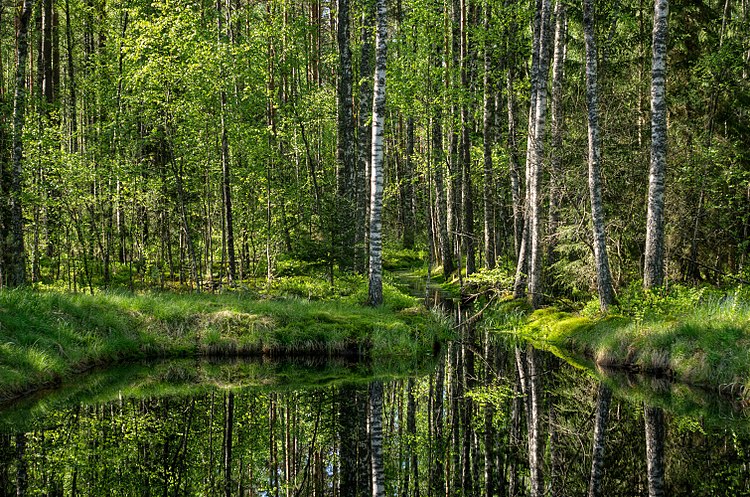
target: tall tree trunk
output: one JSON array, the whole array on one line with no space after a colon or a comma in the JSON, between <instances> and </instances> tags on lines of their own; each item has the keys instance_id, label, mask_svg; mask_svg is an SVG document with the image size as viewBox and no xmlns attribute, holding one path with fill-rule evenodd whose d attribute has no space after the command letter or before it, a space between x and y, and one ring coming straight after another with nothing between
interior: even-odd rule
<instances>
[{"instance_id":1,"label":"tall tree trunk","mask_svg":"<svg viewBox=\"0 0 750 497\"><path fill-rule=\"evenodd\" d=\"M474 229L474 218L473 191L471 171L471 127L469 105L466 97L461 97L461 122L460 155L459 163L461 168L461 199L463 219L462 224L462 237L466 261L466 276L476 272ZM470 9L467 4L468 0L460 0L460 55L461 89L466 92L470 91L470 70L469 66L470 58L468 49L469 41L469 19Z\"/></svg>"},{"instance_id":2,"label":"tall tree trunk","mask_svg":"<svg viewBox=\"0 0 750 497\"><path fill-rule=\"evenodd\" d=\"M352 107L352 92L353 82L351 52L349 44L349 0L338 0L337 37L339 52L339 77L337 89L338 115L337 167L336 171L337 187L337 208L334 214L336 218L334 224L335 228L336 246L339 262L343 268L352 269L354 264L354 217L355 211L353 192L354 174L356 158L356 145L354 133L354 123Z\"/></svg>"},{"instance_id":3,"label":"tall tree trunk","mask_svg":"<svg viewBox=\"0 0 750 497\"><path fill-rule=\"evenodd\" d=\"M372 76L374 72L373 61L374 56L373 33L373 27L375 20L374 2L365 2L361 32L361 55L360 64L359 109L357 118L358 130L358 156L356 174L356 193L357 197L354 247L355 245L355 270L361 273L365 273L367 260L366 255L366 247L368 216L369 192L369 180L372 139L371 126L370 122L372 109L373 91L373 83Z\"/></svg>"},{"instance_id":4,"label":"tall tree trunk","mask_svg":"<svg viewBox=\"0 0 750 497\"><path fill-rule=\"evenodd\" d=\"M594 433L592 463L588 493L588 497L596 497L602 495L602 484L604 469L604 458L606 439L606 433L608 425L609 409L612 392L606 385L600 383L598 391L597 406ZM586 0L587 3L592 0Z\"/></svg>"},{"instance_id":5,"label":"tall tree trunk","mask_svg":"<svg viewBox=\"0 0 750 497\"><path fill-rule=\"evenodd\" d=\"M665 434L664 419L664 414L662 409L656 407L644 406L644 415L645 425L648 484L649 497L660 497L665 495L664 449Z\"/></svg>"},{"instance_id":6,"label":"tall tree trunk","mask_svg":"<svg viewBox=\"0 0 750 497\"><path fill-rule=\"evenodd\" d=\"M230 283L234 282L236 277L236 262L233 223L233 213L231 195L231 178L228 136L226 127L227 97L225 89L221 87L220 96L221 154L222 170L222 189L224 213L224 234L228 260L228 278ZM222 13L221 0L217 0L216 4L217 14L217 41L220 49L227 35L222 25ZM225 79L223 63L221 65L221 85ZM230 10L226 15L228 24L230 17Z\"/></svg>"},{"instance_id":7,"label":"tall tree trunk","mask_svg":"<svg viewBox=\"0 0 750 497\"><path fill-rule=\"evenodd\" d=\"M552 75L551 125L552 129L552 146L550 152L550 193L548 219L549 242L546 250L547 256L547 264L552 265L555 261L555 248L559 237L558 230L563 174L562 164L563 148L563 133L564 129L562 91L564 76L564 67L566 56L566 47L567 25L566 8L562 0L557 0L555 4L555 17L556 21Z\"/></svg>"},{"instance_id":8,"label":"tall tree trunk","mask_svg":"<svg viewBox=\"0 0 750 497\"><path fill-rule=\"evenodd\" d=\"M371 168L370 233L369 293L368 298L370 305L377 306L383 304L382 283L382 222L383 184L383 145L385 110L386 86L387 21L385 0L377 0L376 65L374 82Z\"/></svg>"},{"instance_id":9,"label":"tall tree trunk","mask_svg":"<svg viewBox=\"0 0 750 497\"><path fill-rule=\"evenodd\" d=\"M539 52L538 57L539 61L536 82L537 89L535 95L533 135L532 134L527 191L527 208L528 218L526 223L529 227L529 276L528 285L529 299L532 307L537 308L541 306L543 299L543 264L542 251L543 247L542 232L542 193L541 186L544 151L544 140L546 116L547 82L549 63L549 32L548 27L550 15L550 0L541 0L541 16L538 37Z\"/></svg>"},{"instance_id":10,"label":"tall tree trunk","mask_svg":"<svg viewBox=\"0 0 750 497\"><path fill-rule=\"evenodd\" d=\"M445 167L445 152L443 144L443 104L442 99L438 99L433 105L432 124L431 134L432 164L435 177L435 207L437 226L438 242L444 279L448 281L455 270L448 221L448 201L445 188L446 184L444 173ZM446 76L443 67L443 50L442 39L433 41L433 67L440 76L432 81L436 84L432 91L439 92L441 88L440 81ZM439 12L443 11L443 3L439 0L435 0L434 8Z\"/></svg>"},{"instance_id":11,"label":"tall tree trunk","mask_svg":"<svg viewBox=\"0 0 750 497\"><path fill-rule=\"evenodd\" d=\"M601 149L598 116L598 105L597 54L594 33L594 19L593 0L584 0L584 31L586 51L586 94L588 113L588 164L589 172L588 177L593 226L594 254L597 277L597 285L601 310L605 312L615 302L615 298L607 254L604 212L602 204L600 166L601 158Z\"/></svg>"},{"instance_id":12,"label":"tall tree trunk","mask_svg":"<svg viewBox=\"0 0 750 497\"><path fill-rule=\"evenodd\" d=\"M483 117L483 135L484 171L483 200L485 268L492 269L496 266L494 242L495 237L494 212L493 200L494 196L493 187L494 181L492 152L495 133L493 127L494 98L491 57L491 43L489 39L485 39L483 56L484 70ZM484 0L484 14L483 29L485 38L489 36L491 13L490 2Z\"/></svg>"},{"instance_id":13,"label":"tall tree trunk","mask_svg":"<svg viewBox=\"0 0 750 497\"><path fill-rule=\"evenodd\" d=\"M661 286L664 282L664 196L667 152L666 91L668 8L668 0L654 0L654 7L652 65L651 108L651 158L649 184L644 271L644 288L648 289Z\"/></svg>"},{"instance_id":14,"label":"tall tree trunk","mask_svg":"<svg viewBox=\"0 0 750 497\"><path fill-rule=\"evenodd\" d=\"M406 124L406 152L404 173L401 179L401 193L402 195L401 206L403 213L402 244L405 249L411 249L414 245L415 230L414 193L414 156L415 134L415 122L413 116L408 116Z\"/></svg>"},{"instance_id":15,"label":"tall tree trunk","mask_svg":"<svg viewBox=\"0 0 750 497\"><path fill-rule=\"evenodd\" d=\"M382 414L383 402L383 384L379 381L374 381L370 387L370 424L371 458L371 479L372 497L385 497L385 483L383 449L383 418ZM385 9L384 0L378 0L378 10Z\"/></svg>"},{"instance_id":16,"label":"tall tree trunk","mask_svg":"<svg viewBox=\"0 0 750 497\"><path fill-rule=\"evenodd\" d=\"M34 0L24 0L22 9L17 20L18 34L17 33L15 88L13 104L12 163L11 171L4 171L10 175L10 181L3 181L8 187L6 194L9 205L8 210L9 214L3 249L6 253L5 276L8 286L15 287L24 285L26 281L26 262L23 235L24 225L22 209L23 169L23 130L25 121L26 99L26 69L28 54L28 27Z\"/></svg>"}]
</instances>

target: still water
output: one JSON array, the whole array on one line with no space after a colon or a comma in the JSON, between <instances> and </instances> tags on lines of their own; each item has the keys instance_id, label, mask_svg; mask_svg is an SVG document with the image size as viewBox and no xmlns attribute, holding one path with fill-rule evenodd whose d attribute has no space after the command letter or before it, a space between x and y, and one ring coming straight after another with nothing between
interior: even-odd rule
<instances>
[{"instance_id":1,"label":"still water","mask_svg":"<svg viewBox=\"0 0 750 497\"><path fill-rule=\"evenodd\" d=\"M662 380L606 376L575 368L544 352L503 344L478 349L454 344L438 358L416 365L299 361L291 363L247 361L222 363L186 361L136 365L92 373L63 388L0 410L0 495L144 495L343 496L372 495L372 470L382 477L385 496L586 495L593 479L597 495L638 496L662 492L666 495L750 495L750 429L739 404ZM382 440L377 437L379 423L382 427Z\"/></svg>"}]
</instances>

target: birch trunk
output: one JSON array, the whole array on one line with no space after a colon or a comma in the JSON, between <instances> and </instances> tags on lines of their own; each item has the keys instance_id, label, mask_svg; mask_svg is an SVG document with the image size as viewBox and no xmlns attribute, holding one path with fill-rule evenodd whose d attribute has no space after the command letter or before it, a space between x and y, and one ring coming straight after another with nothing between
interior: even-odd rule
<instances>
[{"instance_id":1,"label":"birch trunk","mask_svg":"<svg viewBox=\"0 0 750 497\"><path fill-rule=\"evenodd\" d=\"M224 213L224 234L228 258L228 279L230 283L233 283L236 277L236 259L234 242L233 219L233 214L231 194L231 176L228 137L226 124L227 104L227 97L225 89L221 88L220 95L221 153L222 171L222 190ZM227 34L222 25L222 11L221 0L217 0L216 4L217 14L217 43L219 50ZM220 72L222 82L225 78L225 72L222 64ZM228 21L230 14L228 10L226 14Z\"/></svg>"},{"instance_id":2,"label":"birch trunk","mask_svg":"<svg viewBox=\"0 0 750 497\"><path fill-rule=\"evenodd\" d=\"M483 128L484 178L483 193L484 239L485 267L492 269L496 266L494 245L495 233L494 227L493 182L494 181L492 152L495 133L493 127L493 108L494 100L491 73L492 69L491 58L490 41L485 39L483 56L484 72L483 115ZM491 12L489 2L485 0L484 5L484 13L483 29L485 36L489 35Z\"/></svg>"},{"instance_id":3,"label":"birch trunk","mask_svg":"<svg viewBox=\"0 0 750 497\"><path fill-rule=\"evenodd\" d=\"M550 154L550 194L548 218L549 242L547 249L547 262L550 266L555 260L555 249L558 239L559 210L561 199L561 182L563 177L562 162L563 134L564 129L562 95L562 89L564 77L564 67L566 56L566 43L567 27L566 8L561 0L557 0L555 4L555 16L556 22L554 42L554 51L552 73L552 90L551 113L552 143Z\"/></svg>"},{"instance_id":4,"label":"birch trunk","mask_svg":"<svg viewBox=\"0 0 750 497\"><path fill-rule=\"evenodd\" d=\"M544 137L546 118L547 80L549 64L549 34L547 29L550 15L550 0L541 0L541 17L538 35L539 39L538 44L539 48L534 111L534 122L528 168L527 205L529 232L528 250L530 249L528 260L529 270L528 290L530 303L535 308L541 307L542 299L542 263L542 195L541 186L544 151Z\"/></svg>"},{"instance_id":5,"label":"birch trunk","mask_svg":"<svg viewBox=\"0 0 750 497\"><path fill-rule=\"evenodd\" d=\"M353 81L351 55L349 44L349 0L338 0L338 26L337 37L339 52L339 78L337 90L338 112L337 170L336 170L338 206L336 214L336 242L340 265L345 268L353 268L354 262L354 216L355 212L353 194L354 173L356 157L352 103Z\"/></svg>"},{"instance_id":6,"label":"birch trunk","mask_svg":"<svg viewBox=\"0 0 750 497\"><path fill-rule=\"evenodd\" d=\"M8 224L5 228L4 238L5 266L4 271L8 286L15 287L24 285L26 281L25 270L26 265L23 235L24 225L22 209L23 167L23 130L25 121L26 99L26 70L28 55L28 27L33 4L32 0L24 0L21 12L17 21L18 32L17 37L16 56L17 62L15 78L15 88L13 104L12 163L10 173L10 181L3 181L9 187L6 193L8 205Z\"/></svg>"},{"instance_id":7,"label":"birch trunk","mask_svg":"<svg viewBox=\"0 0 750 497\"><path fill-rule=\"evenodd\" d=\"M376 66L374 82L372 136L371 170L370 183L370 229L369 300L370 305L377 306L383 304L382 283L382 223L381 219L383 198L383 145L386 91L386 59L387 49L386 45L387 31L386 6L385 0L376 0L377 16L376 45Z\"/></svg>"},{"instance_id":8,"label":"birch trunk","mask_svg":"<svg viewBox=\"0 0 750 497\"><path fill-rule=\"evenodd\" d=\"M662 286L664 281L664 202L666 159L667 150L666 93L668 7L668 0L654 0L654 9L652 63L651 109L651 158L649 184L644 271L644 289Z\"/></svg>"},{"instance_id":9,"label":"birch trunk","mask_svg":"<svg viewBox=\"0 0 750 497\"><path fill-rule=\"evenodd\" d=\"M359 108L357 120L358 128L358 146L356 174L356 224L354 241L355 249L354 256L355 260L354 265L357 272L364 273L366 269L366 245L368 216L370 157L372 137L370 123L372 109L373 89L372 75L374 71L373 63L374 49L372 28L375 22L375 14L372 2L366 2L362 20L361 37L362 44L360 66Z\"/></svg>"},{"instance_id":10,"label":"birch trunk","mask_svg":"<svg viewBox=\"0 0 750 497\"><path fill-rule=\"evenodd\" d=\"M544 482L543 473L544 457L542 425L542 401L543 391L540 380L541 373L536 355L536 350L529 346L526 356L528 367L527 373L528 397L527 405L528 441L528 449L530 473L531 497L542 497L544 493Z\"/></svg>"},{"instance_id":11,"label":"birch trunk","mask_svg":"<svg viewBox=\"0 0 750 497\"><path fill-rule=\"evenodd\" d=\"M601 310L605 312L614 303L615 299L607 253L604 214L602 203L600 170L601 150L598 117L597 53L594 35L594 21L593 0L584 0L584 31L586 51L586 94L588 114L588 175L593 227L593 244L597 278L597 284Z\"/></svg>"},{"instance_id":12,"label":"birch trunk","mask_svg":"<svg viewBox=\"0 0 750 497\"><path fill-rule=\"evenodd\" d=\"M606 432L608 424L609 410L612 392L609 388L602 383L599 387L598 393L593 445L592 465L591 470L588 494L589 497L596 497L601 495L604 466L604 458L606 438ZM592 0L585 0L588 3Z\"/></svg>"}]
</instances>

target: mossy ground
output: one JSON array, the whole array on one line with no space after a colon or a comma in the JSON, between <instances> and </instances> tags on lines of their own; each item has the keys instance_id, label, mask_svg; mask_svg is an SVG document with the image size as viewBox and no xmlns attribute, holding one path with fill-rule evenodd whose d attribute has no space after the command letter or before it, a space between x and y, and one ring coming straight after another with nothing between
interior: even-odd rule
<instances>
[{"instance_id":1,"label":"mossy ground","mask_svg":"<svg viewBox=\"0 0 750 497\"><path fill-rule=\"evenodd\" d=\"M493 327L529 340L538 345L552 350L575 362L575 355L581 355L599 365L668 376L680 381L747 397L750 393L750 303L746 289L738 288L731 292L703 289L675 288L668 294L644 293L626 295L613 313L603 316L589 310L594 306L587 306L581 313L575 314L550 308L529 312L522 303L511 301L502 302L495 310L494 322L488 324Z\"/></svg>"},{"instance_id":2,"label":"mossy ground","mask_svg":"<svg viewBox=\"0 0 750 497\"><path fill-rule=\"evenodd\" d=\"M442 317L425 309L418 298L410 296L391 284L384 284L385 305L376 309L362 305L367 296L367 286L363 277L349 277L343 291L334 292L319 278L298 276L279 280L265 297L253 292L229 292L221 294L201 294L96 292L92 295L24 289L0 292L0 399L12 397L40 386L52 384L90 367L136 359L158 357L261 355L301 355L375 357L382 361L402 361L429 354L450 335L450 329ZM325 300L320 297L330 291Z\"/></svg>"}]
</instances>

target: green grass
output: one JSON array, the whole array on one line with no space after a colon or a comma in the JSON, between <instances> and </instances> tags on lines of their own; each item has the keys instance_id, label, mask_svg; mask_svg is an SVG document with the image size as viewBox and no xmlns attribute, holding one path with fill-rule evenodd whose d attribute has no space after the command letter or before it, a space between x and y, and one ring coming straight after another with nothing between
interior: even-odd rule
<instances>
[{"instance_id":1,"label":"green grass","mask_svg":"<svg viewBox=\"0 0 750 497\"><path fill-rule=\"evenodd\" d=\"M507 301L498 307L495 327L531 341L576 362L575 355L582 355L598 365L669 376L683 382L746 397L750 396L750 302L743 288L730 293L707 290L677 288L669 294L661 295L650 293L624 296L618 309L604 317L586 308L578 315L547 308L530 313L516 310L509 313Z\"/></svg>"},{"instance_id":2,"label":"green grass","mask_svg":"<svg viewBox=\"0 0 750 497\"><path fill-rule=\"evenodd\" d=\"M399 361L432 353L434 346L449 337L449 328L442 318L420 307L419 300L402 293L394 286L386 284L384 288L386 306L374 309L359 304L366 299L366 286L362 280L351 286L352 293L346 296L334 295L335 301L309 300L298 297L260 299L238 292L217 295L157 293L139 295L103 292L90 295L24 290L0 291L0 399L13 397L44 385L53 384L76 373L96 366L143 358L160 357L259 355L283 356L300 355L377 357L383 360Z\"/></svg>"}]
</instances>

